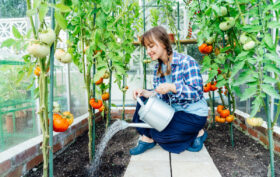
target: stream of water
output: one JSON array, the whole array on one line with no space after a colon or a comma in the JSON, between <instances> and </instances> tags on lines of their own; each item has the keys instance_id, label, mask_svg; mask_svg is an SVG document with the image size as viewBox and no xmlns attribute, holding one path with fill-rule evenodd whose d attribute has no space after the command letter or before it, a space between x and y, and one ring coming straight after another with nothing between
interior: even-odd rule
<instances>
[{"instance_id":1,"label":"stream of water","mask_svg":"<svg viewBox=\"0 0 280 177\"><path fill-rule=\"evenodd\" d=\"M93 162L88 169L89 173L89 176L96 176L96 172L100 164L100 159L106 146L109 141L115 134L121 130L125 129L129 126L128 125L125 121L117 120L110 126L108 128L106 132L103 136L98 146L95 154L95 158Z\"/></svg>"}]
</instances>

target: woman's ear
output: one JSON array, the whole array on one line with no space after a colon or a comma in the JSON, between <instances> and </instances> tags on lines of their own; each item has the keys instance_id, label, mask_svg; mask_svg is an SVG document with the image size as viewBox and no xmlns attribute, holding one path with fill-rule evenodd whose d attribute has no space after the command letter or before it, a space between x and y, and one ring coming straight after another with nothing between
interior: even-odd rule
<instances>
[{"instance_id":1,"label":"woman's ear","mask_svg":"<svg viewBox=\"0 0 280 177\"><path fill-rule=\"evenodd\" d=\"M164 49L166 49L166 46L162 43L160 43L160 46Z\"/></svg>"}]
</instances>

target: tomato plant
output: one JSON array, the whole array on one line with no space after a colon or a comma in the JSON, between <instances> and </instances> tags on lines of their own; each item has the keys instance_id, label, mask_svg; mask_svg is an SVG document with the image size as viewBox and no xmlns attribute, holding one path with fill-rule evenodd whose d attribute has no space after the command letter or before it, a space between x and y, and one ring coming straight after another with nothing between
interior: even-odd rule
<instances>
[{"instance_id":1,"label":"tomato plant","mask_svg":"<svg viewBox=\"0 0 280 177\"><path fill-rule=\"evenodd\" d=\"M109 0L105 0L100 2L96 2L96 7L94 3L84 2L73 2L72 11L69 15L69 20L68 24L69 28L69 37L71 45L71 52L73 55L73 61L79 68L83 74L88 94L88 101L92 96L91 83L95 83L97 86L95 90L98 96L96 97L101 97L103 93L108 92L110 95L113 76L114 75L115 82L118 84L119 88L122 88L122 82L127 73L128 67L127 65L131 57L131 53L134 51L133 40L133 36L135 32L134 25L135 20L139 14L139 6L137 1L123 1L119 0L115 1ZM109 99L108 104L104 103L104 107L108 107L106 116L107 121L106 126L108 126L110 118L110 114L111 100ZM93 78L90 78L93 64L95 64L96 72ZM108 82L101 81L108 78ZM94 8L94 15L92 14Z\"/></svg>"}]
</instances>

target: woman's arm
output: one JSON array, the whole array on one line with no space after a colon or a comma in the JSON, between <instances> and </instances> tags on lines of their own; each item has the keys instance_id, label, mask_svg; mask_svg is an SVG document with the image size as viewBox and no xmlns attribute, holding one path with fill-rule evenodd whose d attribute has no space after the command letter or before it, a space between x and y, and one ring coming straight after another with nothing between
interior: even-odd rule
<instances>
[{"instance_id":1,"label":"woman's arm","mask_svg":"<svg viewBox=\"0 0 280 177\"><path fill-rule=\"evenodd\" d=\"M137 89L133 91L133 97L135 100L137 96L141 97L139 96L145 96L143 97L148 98L154 94L152 91L150 91L143 89Z\"/></svg>"}]
</instances>

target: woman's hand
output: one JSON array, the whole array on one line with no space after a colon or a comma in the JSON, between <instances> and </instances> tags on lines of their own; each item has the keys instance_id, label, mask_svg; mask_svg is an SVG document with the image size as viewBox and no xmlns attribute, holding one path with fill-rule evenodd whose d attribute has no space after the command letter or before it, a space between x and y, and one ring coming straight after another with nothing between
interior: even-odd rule
<instances>
[{"instance_id":1,"label":"woman's hand","mask_svg":"<svg viewBox=\"0 0 280 177\"><path fill-rule=\"evenodd\" d=\"M178 92L176 91L176 87L175 84L169 83L162 83L164 84L160 84L155 90L157 93L161 94L165 94L169 92L170 91L174 93Z\"/></svg>"},{"instance_id":2,"label":"woman's hand","mask_svg":"<svg viewBox=\"0 0 280 177\"><path fill-rule=\"evenodd\" d=\"M133 91L133 97L136 101L136 98L137 96L141 97L139 96L144 96L146 98L150 97L150 96L154 94L152 93L154 92L143 89L137 89Z\"/></svg>"}]
</instances>

